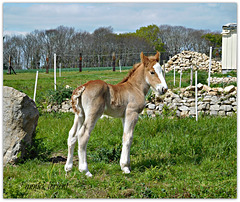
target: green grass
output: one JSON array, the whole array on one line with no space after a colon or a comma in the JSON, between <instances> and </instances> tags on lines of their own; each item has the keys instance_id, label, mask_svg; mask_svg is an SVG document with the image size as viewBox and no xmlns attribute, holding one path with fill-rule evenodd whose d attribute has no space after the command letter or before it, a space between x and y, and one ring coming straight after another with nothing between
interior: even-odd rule
<instances>
[{"instance_id":1,"label":"green grass","mask_svg":"<svg viewBox=\"0 0 240 202\"><path fill-rule=\"evenodd\" d=\"M115 84L121 81L127 74L128 70L124 70L120 73L119 71L114 72L111 70L105 70L101 71L97 70L84 70L83 72L73 71L68 71L62 72L61 78L57 72L57 86L64 86L68 85L75 88L85 83L90 80L100 79L112 84ZM33 98L35 82L36 74L32 72L28 73L19 73L16 75L11 75L3 74L3 85L12 87L22 92L26 93L29 97ZM47 92L54 89L54 80L53 71L48 74L44 72L40 72L38 75L38 81L36 99L36 103L41 102L46 99Z\"/></svg>"},{"instance_id":2,"label":"green grass","mask_svg":"<svg viewBox=\"0 0 240 202\"><path fill-rule=\"evenodd\" d=\"M172 119L159 117L152 119L145 117L140 118L135 129L133 143L131 149L131 175L122 174L119 164L123 128L120 119L100 119L92 133L88 146L88 162L93 178L88 178L78 171L77 147L74 153L74 166L72 172L65 176L64 166L67 155L67 143L68 133L73 123L74 115L70 113L42 113L39 107L40 115L33 145L28 148L28 156L14 165L7 165L3 170L3 198L237 198L237 121L236 114L232 117L200 117L198 122L191 118L181 119ZM112 84L120 82L127 74L127 70L113 72L109 70L84 69L81 73L77 71L62 71L62 77L57 77L57 84L63 86L68 85L74 88L90 80L101 79ZM10 86L25 93L32 98L34 89L35 72L18 72L17 75L3 75L3 85ZM50 70L49 74L40 71L39 75L36 102L38 107L46 100L50 89L53 90L53 74ZM190 76L187 71L182 78L182 88L190 85ZM170 71L165 77L169 88L173 88L173 75ZM179 73L176 77L176 86L179 87ZM207 73L202 73L201 78L204 82Z\"/></svg>"},{"instance_id":3,"label":"green grass","mask_svg":"<svg viewBox=\"0 0 240 202\"><path fill-rule=\"evenodd\" d=\"M128 72L129 67L125 67L120 74L119 69L114 72L108 68L84 68L82 72L78 72L77 68L69 69L63 69L61 78L57 71L57 86L63 86L70 85L73 89L85 83L90 80L94 80L98 79L103 80L111 84L116 84L126 77ZM7 75L5 72L3 75L3 85L12 87L22 92L26 93L29 97L33 98L35 81L36 74L35 73L36 69L31 71L20 71L15 75ZM43 71L39 71L36 100L36 103L39 104L47 100L48 91L54 89L54 80L52 70L48 75ZM166 81L170 89L179 88L180 74L176 73L176 83L174 87L173 72L172 70L166 74ZM190 85L190 70L182 73L181 87L186 87ZM207 84L208 73L203 71L198 71L198 83ZM212 85L212 87L225 87L227 84L220 84L218 85ZM213 74L212 76L222 77L222 74ZM195 76L193 76L193 85L195 85ZM229 73L234 76L236 72ZM236 86L236 81L235 83L230 83Z\"/></svg>"},{"instance_id":4,"label":"green grass","mask_svg":"<svg viewBox=\"0 0 240 202\"><path fill-rule=\"evenodd\" d=\"M78 171L77 144L74 154L74 168L66 177L64 169L67 153L67 136L73 122L74 115L70 113L53 113L49 114L45 113L40 116L36 134L34 148L28 158L16 165L8 165L4 168L3 193L4 198L237 198L237 121L236 116L226 118L222 117L200 117L198 122L191 118L181 119L155 118L157 119L143 118L139 119L135 129L133 143L131 149L131 174L127 175L123 174L119 165L122 135L122 125L120 119L100 119L92 133L88 145L88 160L89 168L94 178L88 178Z\"/></svg>"}]
</instances>

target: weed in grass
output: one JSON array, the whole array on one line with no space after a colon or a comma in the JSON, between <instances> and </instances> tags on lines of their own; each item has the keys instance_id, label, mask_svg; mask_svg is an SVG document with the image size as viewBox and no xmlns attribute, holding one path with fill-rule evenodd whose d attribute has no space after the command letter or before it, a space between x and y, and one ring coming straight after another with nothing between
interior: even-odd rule
<instances>
[{"instance_id":1,"label":"weed in grass","mask_svg":"<svg viewBox=\"0 0 240 202\"><path fill-rule=\"evenodd\" d=\"M114 146L115 145L111 145L111 147L112 148L108 149L104 147L98 149L94 152L92 152L91 157L91 161L96 162L102 161L107 163L114 162L118 162L120 158L121 150L121 144L119 143Z\"/></svg>"},{"instance_id":2,"label":"weed in grass","mask_svg":"<svg viewBox=\"0 0 240 202\"><path fill-rule=\"evenodd\" d=\"M62 85L58 85L56 90L51 89L47 91L47 100L48 98L47 102L53 104L60 104L68 98L69 99L70 99L73 91L73 88L69 87L66 87Z\"/></svg>"}]
</instances>

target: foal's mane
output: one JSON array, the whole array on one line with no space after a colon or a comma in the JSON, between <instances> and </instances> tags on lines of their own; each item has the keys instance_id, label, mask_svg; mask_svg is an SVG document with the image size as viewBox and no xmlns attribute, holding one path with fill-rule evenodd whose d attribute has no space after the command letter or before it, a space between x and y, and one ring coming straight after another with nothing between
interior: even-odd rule
<instances>
[{"instance_id":1,"label":"foal's mane","mask_svg":"<svg viewBox=\"0 0 240 202\"><path fill-rule=\"evenodd\" d=\"M133 74L136 70L142 63L136 63L138 64L134 64L132 69L130 69L128 74L119 84L125 83Z\"/></svg>"}]
</instances>

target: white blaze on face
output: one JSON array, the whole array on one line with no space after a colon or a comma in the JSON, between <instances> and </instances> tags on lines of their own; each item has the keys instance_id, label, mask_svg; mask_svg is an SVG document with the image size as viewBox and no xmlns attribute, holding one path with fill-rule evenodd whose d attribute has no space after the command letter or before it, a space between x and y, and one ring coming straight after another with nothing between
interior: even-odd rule
<instances>
[{"instance_id":1,"label":"white blaze on face","mask_svg":"<svg viewBox=\"0 0 240 202\"><path fill-rule=\"evenodd\" d=\"M165 87L163 88L168 89L168 87L164 78L163 74L162 69L159 63L156 63L153 67L161 82L162 83L157 86L161 87Z\"/></svg>"}]
</instances>

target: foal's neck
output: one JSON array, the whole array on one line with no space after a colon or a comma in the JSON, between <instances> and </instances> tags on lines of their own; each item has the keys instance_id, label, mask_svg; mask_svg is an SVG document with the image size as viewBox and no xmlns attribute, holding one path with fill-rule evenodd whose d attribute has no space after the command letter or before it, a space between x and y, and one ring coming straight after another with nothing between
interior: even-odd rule
<instances>
[{"instance_id":1,"label":"foal's neck","mask_svg":"<svg viewBox=\"0 0 240 202\"><path fill-rule=\"evenodd\" d=\"M150 87L148 83L146 82L144 72L144 66L142 65L138 67L134 73L128 80L127 82L131 84L132 86L136 88L144 94L145 97L148 92Z\"/></svg>"}]
</instances>

